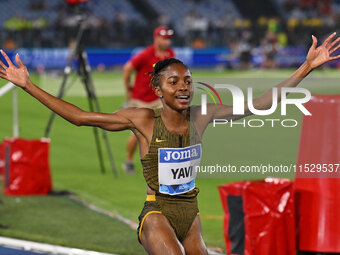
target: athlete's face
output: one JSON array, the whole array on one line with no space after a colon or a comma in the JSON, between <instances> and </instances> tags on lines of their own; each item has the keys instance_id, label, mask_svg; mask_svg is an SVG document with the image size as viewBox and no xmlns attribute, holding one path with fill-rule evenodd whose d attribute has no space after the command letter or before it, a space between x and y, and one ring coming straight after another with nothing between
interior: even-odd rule
<instances>
[{"instance_id":1,"label":"athlete's face","mask_svg":"<svg viewBox=\"0 0 340 255\"><path fill-rule=\"evenodd\" d=\"M185 67L184 65L180 64L172 64L166 68L161 72L160 83L160 87L156 87L156 92L158 96L163 96L163 103L176 110L184 110L188 108L192 99L193 94L192 81L190 70Z\"/></svg>"}]
</instances>

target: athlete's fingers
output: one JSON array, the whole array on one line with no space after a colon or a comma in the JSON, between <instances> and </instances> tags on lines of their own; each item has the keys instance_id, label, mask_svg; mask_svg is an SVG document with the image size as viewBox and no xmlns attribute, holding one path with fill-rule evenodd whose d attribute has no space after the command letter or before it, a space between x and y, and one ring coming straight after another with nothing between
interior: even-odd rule
<instances>
[{"instance_id":1,"label":"athlete's fingers","mask_svg":"<svg viewBox=\"0 0 340 255\"><path fill-rule=\"evenodd\" d=\"M10 59L7 55L3 50L0 50L1 53L7 62L7 63L9 66L13 66L13 64Z\"/></svg>"},{"instance_id":2,"label":"athlete's fingers","mask_svg":"<svg viewBox=\"0 0 340 255\"><path fill-rule=\"evenodd\" d=\"M333 60L340 59L340 53L339 55L332 57L330 57L330 60Z\"/></svg>"},{"instance_id":3,"label":"athlete's fingers","mask_svg":"<svg viewBox=\"0 0 340 255\"><path fill-rule=\"evenodd\" d=\"M7 79L7 76L0 73L0 78L5 79Z\"/></svg>"},{"instance_id":4,"label":"athlete's fingers","mask_svg":"<svg viewBox=\"0 0 340 255\"><path fill-rule=\"evenodd\" d=\"M313 34L312 37L313 42L311 48L315 50L317 45L317 39Z\"/></svg>"},{"instance_id":5,"label":"athlete's fingers","mask_svg":"<svg viewBox=\"0 0 340 255\"><path fill-rule=\"evenodd\" d=\"M18 52L15 57L16 63L18 64L19 68L24 67L24 66L21 61L19 57L19 56Z\"/></svg>"},{"instance_id":6,"label":"athlete's fingers","mask_svg":"<svg viewBox=\"0 0 340 255\"><path fill-rule=\"evenodd\" d=\"M6 71L1 68L0 69L0 73L4 75L6 75Z\"/></svg>"},{"instance_id":7,"label":"athlete's fingers","mask_svg":"<svg viewBox=\"0 0 340 255\"><path fill-rule=\"evenodd\" d=\"M328 54L331 54L338 50L340 48L340 44L339 44L328 52L330 53ZM339 41L340 41L340 40L339 39Z\"/></svg>"},{"instance_id":8,"label":"athlete's fingers","mask_svg":"<svg viewBox=\"0 0 340 255\"><path fill-rule=\"evenodd\" d=\"M0 66L5 70L8 68L0 59Z\"/></svg>"},{"instance_id":9,"label":"athlete's fingers","mask_svg":"<svg viewBox=\"0 0 340 255\"><path fill-rule=\"evenodd\" d=\"M336 34L336 32L333 33L324 41L322 45L326 47L327 47L330 42L332 39Z\"/></svg>"},{"instance_id":10,"label":"athlete's fingers","mask_svg":"<svg viewBox=\"0 0 340 255\"><path fill-rule=\"evenodd\" d=\"M340 37L339 37L331 43L328 48L329 48L331 51L333 47L339 42L340 42Z\"/></svg>"}]
</instances>

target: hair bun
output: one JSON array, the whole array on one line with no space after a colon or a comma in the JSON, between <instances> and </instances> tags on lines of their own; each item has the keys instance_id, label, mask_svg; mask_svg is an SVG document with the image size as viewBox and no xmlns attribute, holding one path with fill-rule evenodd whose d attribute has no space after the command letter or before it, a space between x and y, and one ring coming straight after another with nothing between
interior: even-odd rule
<instances>
[{"instance_id":1,"label":"hair bun","mask_svg":"<svg viewBox=\"0 0 340 255\"><path fill-rule=\"evenodd\" d=\"M175 58L169 58L159 61L153 65L154 70L151 72L151 76L150 85L154 88L159 86L159 73L164 69L169 66L173 64L181 64L185 66L186 68L186 65L181 61Z\"/></svg>"}]
</instances>

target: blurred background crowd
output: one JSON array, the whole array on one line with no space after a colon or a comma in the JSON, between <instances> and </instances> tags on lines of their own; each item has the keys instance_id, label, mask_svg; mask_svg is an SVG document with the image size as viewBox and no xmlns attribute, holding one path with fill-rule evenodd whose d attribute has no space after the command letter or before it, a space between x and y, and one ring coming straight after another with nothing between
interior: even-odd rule
<instances>
[{"instance_id":1,"label":"blurred background crowd","mask_svg":"<svg viewBox=\"0 0 340 255\"><path fill-rule=\"evenodd\" d=\"M190 47L194 49L202 49L216 47L227 47L235 54L240 56L241 64L246 68L254 48L260 48L266 55L266 60L263 66L275 67L274 56L278 49L288 46L306 46L310 44L312 34L320 37L337 30L340 22L340 0L195 0L128 0L124 1L116 0L92 0L78 8L72 7L63 0L35 0L29 1L1 0L1 6L4 11L0 18L0 44L5 49L9 50L19 48L50 48L67 47L76 35L79 13L85 17L85 35L83 41L86 47L101 48L129 48L148 45L152 43L152 30L159 25L167 25L175 30L173 45L177 47Z\"/></svg>"},{"instance_id":2,"label":"blurred background crowd","mask_svg":"<svg viewBox=\"0 0 340 255\"><path fill-rule=\"evenodd\" d=\"M280 46L304 44L311 34L317 35L335 30L340 21L340 0L263 0L259 1L207 0L175 0L169 1L147 0L143 1L133 0L122 1L116 0L93 0L85 5L86 21L86 45L97 47L119 47L142 46L148 45L152 40L151 35L154 28L159 25L167 25L174 28L176 32L174 44L178 46L190 46L198 48L234 45L236 42L247 40L252 44L259 45L265 40L275 40ZM64 47L74 35L77 23L76 11L63 1L57 0L41 0L29 1L1 0L3 8L7 11L0 17L1 25L0 42L5 48L26 47ZM249 5L241 2L255 2Z\"/></svg>"}]
</instances>

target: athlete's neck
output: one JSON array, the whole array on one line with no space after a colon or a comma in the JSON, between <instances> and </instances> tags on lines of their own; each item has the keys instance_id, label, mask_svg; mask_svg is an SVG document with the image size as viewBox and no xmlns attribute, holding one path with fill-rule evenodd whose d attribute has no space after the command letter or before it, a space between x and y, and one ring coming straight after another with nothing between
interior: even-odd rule
<instances>
[{"instance_id":1,"label":"athlete's neck","mask_svg":"<svg viewBox=\"0 0 340 255\"><path fill-rule=\"evenodd\" d=\"M180 111L175 110L170 108L165 105L161 112L161 116L164 123L167 126L168 130L172 131L175 133L180 134L184 134L187 132L188 124L187 117L187 113L188 109Z\"/></svg>"}]
</instances>

